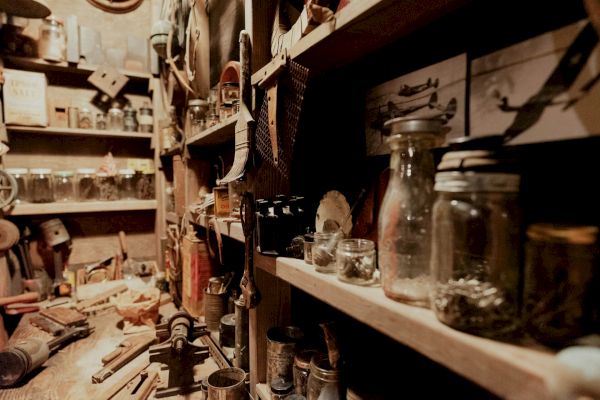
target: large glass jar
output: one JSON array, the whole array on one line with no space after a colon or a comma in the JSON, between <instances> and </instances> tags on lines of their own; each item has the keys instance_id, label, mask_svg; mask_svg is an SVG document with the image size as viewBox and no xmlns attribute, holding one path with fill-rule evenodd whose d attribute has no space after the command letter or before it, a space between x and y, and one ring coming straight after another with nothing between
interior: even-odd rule
<instances>
[{"instance_id":1,"label":"large glass jar","mask_svg":"<svg viewBox=\"0 0 600 400\"><path fill-rule=\"evenodd\" d=\"M453 171L437 173L435 189L438 193L433 212L432 272L435 282L432 292L432 308L440 321L456 329L487 337L507 337L518 325L518 302L520 275L519 271L520 211L517 200L520 175L494 172Z\"/></svg>"},{"instance_id":2,"label":"large glass jar","mask_svg":"<svg viewBox=\"0 0 600 400\"><path fill-rule=\"evenodd\" d=\"M116 176L110 175L106 173L96 173L96 185L98 193L98 200L105 201L111 201L119 199L119 194L118 189L117 180Z\"/></svg>"},{"instance_id":3,"label":"large glass jar","mask_svg":"<svg viewBox=\"0 0 600 400\"><path fill-rule=\"evenodd\" d=\"M66 60L66 34L64 28L63 21L52 15L50 15L42 21L39 29L38 50L38 55L39 57L49 61L60 62Z\"/></svg>"},{"instance_id":4,"label":"large glass jar","mask_svg":"<svg viewBox=\"0 0 600 400\"><path fill-rule=\"evenodd\" d=\"M122 131L125 129L124 120L124 114L123 110L117 107L113 107L108 110L107 119L108 121L107 126L108 130L115 131Z\"/></svg>"},{"instance_id":5,"label":"large glass jar","mask_svg":"<svg viewBox=\"0 0 600 400\"><path fill-rule=\"evenodd\" d=\"M597 242L598 226L583 226L544 224L531 224L527 230L527 240L525 248L525 260L523 306L524 327L526 332L537 341L553 347L562 347L579 337L591 334L597 331L596 322L599 304L598 300L597 277L598 246Z\"/></svg>"},{"instance_id":6,"label":"large glass jar","mask_svg":"<svg viewBox=\"0 0 600 400\"><path fill-rule=\"evenodd\" d=\"M138 130L137 111L128 104L123 111L123 130L130 132L137 132Z\"/></svg>"},{"instance_id":7,"label":"large glass jar","mask_svg":"<svg viewBox=\"0 0 600 400\"><path fill-rule=\"evenodd\" d=\"M390 178L379 214L378 231L378 262L381 273L383 289L386 296L395 300L419 306L428 306L430 285L431 208L434 200L433 182L435 173L435 167L431 149L441 142L443 126L441 119L406 118L402 117L387 121L385 125L390 131L390 136L387 141L391 149L390 170Z\"/></svg>"},{"instance_id":8,"label":"large glass jar","mask_svg":"<svg viewBox=\"0 0 600 400\"><path fill-rule=\"evenodd\" d=\"M312 358L310 365L310 373L307 384L307 400L318 400L322 399L333 400L340 400L346 398L346 394L345 389L340 380L340 371L331 367L327 355L318 356L318 355Z\"/></svg>"},{"instance_id":9,"label":"large glass jar","mask_svg":"<svg viewBox=\"0 0 600 400\"><path fill-rule=\"evenodd\" d=\"M13 177L17 183L17 190L18 188L17 196L15 202L20 203L28 201L29 197L28 188L29 190L29 170L26 168L8 168L4 171Z\"/></svg>"},{"instance_id":10,"label":"large glass jar","mask_svg":"<svg viewBox=\"0 0 600 400\"><path fill-rule=\"evenodd\" d=\"M375 282L375 271L376 267L374 242L366 239L345 239L338 242L336 253L337 275L338 279L345 282L361 285L367 285Z\"/></svg>"},{"instance_id":11,"label":"large glass jar","mask_svg":"<svg viewBox=\"0 0 600 400\"><path fill-rule=\"evenodd\" d=\"M97 199L97 193L95 181L95 169L91 168L80 168L76 170L76 189L77 199L80 201L91 201Z\"/></svg>"},{"instance_id":12,"label":"large glass jar","mask_svg":"<svg viewBox=\"0 0 600 400\"><path fill-rule=\"evenodd\" d=\"M75 200L74 189L74 175L73 171L57 171L54 175L54 197L55 201L60 202L66 202Z\"/></svg>"},{"instance_id":13,"label":"large glass jar","mask_svg":"<svg viewBox=\"0 0 600 400\"><path fill-rule=\"evenodd\" d=\"M142 200L150 200L155 198L155 175L154 171L149 170L137 175L136 188L136 198Z\"/></svg>"},{"instance_id":14,"label":"large glass jar","mask_svg":"<svg viewBox=\"0 0 600 400\"><path fill-rule=\"evenodd\" d=\"M153 117L153 110L148 102L144 102L142 106L139 110L139 128L140 132L149 133L153 133L153 126L154 122Z\"/></svg>"},{"instance_id":15,"label":"large glass jar","mask_svg":"<svg viewBox=\"0 0 600 400\"><path fill-rule=\"evenodd\" d=\"M32 202L37 203L42 203L53 202L54 198L53 195L52 170L48 168L35 168L30 170L30 197Z\"/></svg>"},{"instance_id":16,"label":"large glass jar","mask_svg":"<svg viewBox=\"0 0 600 400\"><path fill-rule=\"evenodd\" d=\"M336 250L339 240L343 238L343 234L340 232L316 232L314 235L314 241L312 251L312 259L316 272L329 273L335 273L336 269Z\"/></svg>"},{"instance_id":17,"label":"large glass jar","mask_svg":"<svg viewBox=\"0 0 600 400\"><path fill-rule=\"evenodd\" d=\"M293 379L294 393L299 394L306 396L307 392L307 388L308 378L310 374L310 364L312 357L316 355L320 355L317 351L313 350L304 350L295 355L294 359L293 370Z\"/></svg>"},{"instance_id":18,"label":"large glass jar","mask_svg":"<svg viewBox=\"0 0 600 400\"><path fill-rule=\"evenodd\" d=\"M136 183L136 177L134 169L119 169L119 192L121 200L127 200L136 199L137 194Z\"/></svg>"}]
</instances>

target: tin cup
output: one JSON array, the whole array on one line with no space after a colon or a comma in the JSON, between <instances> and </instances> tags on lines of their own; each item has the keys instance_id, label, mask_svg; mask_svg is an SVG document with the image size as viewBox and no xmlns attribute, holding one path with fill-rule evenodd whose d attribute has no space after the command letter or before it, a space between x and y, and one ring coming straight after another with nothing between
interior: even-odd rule
<instances>
[{"instance_id":1,"label":"tin cup","mask_svg":"<svg viewBox=\"0 0 600 400\"><path fill-rule=\"evenodd\" d=\"M247 393L245 383L246 375L245 371L239 368L232 367L218 370L208 376L208 400L243 400L247 399Z\"/></svg>"},{"instance_id":2,"label":"tin cup","mask_svg":"<svg viewBox=\"0 0 600 400\"><path fill-rule=\"evenodd\" d=\"M207 290L204 291L204 307L205 323L209 331L219 331L221 318L227 313L228 292L225 292L217 294L211 293Z\"/></svg>"},{"instance_id":3,"label":"tin cup","mask_svg":"<svg viewBox=\"0 0 600 400\"><path fill-rule=\"evenodd\" d=\"M285 381L293 381L293 365L294 359L304 335L300 328L291 326L285 327L272 327L267 332L267 366L266 381L270 388L270 382L277 378L281 378Z\"/></svg>"}]
</instances>

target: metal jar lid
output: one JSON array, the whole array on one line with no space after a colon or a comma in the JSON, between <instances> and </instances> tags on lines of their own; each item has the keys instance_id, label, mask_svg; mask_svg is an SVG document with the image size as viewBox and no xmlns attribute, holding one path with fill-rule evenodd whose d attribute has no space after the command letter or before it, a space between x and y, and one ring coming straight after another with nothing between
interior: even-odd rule
<instances>
[{"instance_id":1,"label":"metal jar lid","mask_svg":"<svg viewBox=\"0 0 600 400\"><path fill-rule=\"evenodd\" d=\"M209 104L207 100L201 99L192 99L188 101L188 106L203 106L205 107Z\"/></svg>"},{"instance_id":2,"label":"metal jar lid","mask_svg":"<svg viewBox=\"0 0 600 400\"><path fill-rule=\"evenodd\" d=\"M598 227L594 226L559 225L551 224L537 223L529 226L527 230L527 235L529 239L537 241L574 244L579 245L592 245L597 241Z\"/></svg>"},{"instance_id":3,"label":"metal jar lid","mask_svg":"<svg viewBox=\"0 0 600 400\"><path fill-rule=\"evenodd\" d=\"M294 358L294 365L295 365L299 368L305 370L309 370L312 357L318 355L322 355L322 354L315 350L303 350L295 355Z\"/></svg>"},{"instance_id":4,"label":"metal jar lid","mask_svg":"<svg viewBox=\"0 0 600 400\"><path fill-rule=\"evenodd\" d=\"M435 181L434 190L440 192L451 192L455 193L468 192L495 192L514 193L519 192L520 176L516 174L500 173L485 173L469 171L465 172L455 171L449 172L440 172L436 174Z\"/></svg>"},{"instance_id":5,"label":"metal jar lid","mask_svg":"<svg viewBox=\"0 0 600 400\"><path fill-rule=\"evenodd\" d=\"M414 116L410 117L399 117L388 120L384 124L384 128L390 132L390 137L398 134L415 133L442 134L444 130L443 124L443 120L439 118L428 118Z\"/></svg>"},{"instance_id":6,"label":"metal jar lid","mask_svg":"<svg viewBox=\"0 0 600 400\"><path fill-rule=\"evenodd\" d=\"M332 368L329 362L327 355L322 355L318 356L314 356L311 361L310 366L310 374L324 381L333 382L339 382L339 371Z\"/></svg>"},{"instance_id":7,"label":"metal jar lid","mask_svg":"<svg viewBox=\"0 0 600 400\"><path fill-rule=\"evenodd\" d=\"M11 175L24 175L28 173L30 171L26 168L7 168L6 167L5 172Z\"/></svg>"}]
</instances>

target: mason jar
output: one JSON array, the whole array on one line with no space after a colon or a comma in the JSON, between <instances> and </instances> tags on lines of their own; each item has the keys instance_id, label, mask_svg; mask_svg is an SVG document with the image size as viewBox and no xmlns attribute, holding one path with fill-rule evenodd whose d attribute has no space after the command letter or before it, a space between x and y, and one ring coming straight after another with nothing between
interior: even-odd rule
<instances>
[{"instance_id":1,"label":"mason jar","mask_svg":"<svg viewBox=\"0 0 600 400\"><path fill-rule=\"evenodd\" d=\"M314 241L312 249L312 259L316 272L329 273L336 273L336 248L339 241L344 235L340 232L316 232L314 235Z\"/></svg>"},{"instance_id":2,"label":"mason jar","mask_svg":"<svg viewBox=\"0 0 600 400\"><path fill-rule=\"evenodd\" d=\"M60 202L67 202L75 200L74 187L74 175L73 171L66 171L56 171L54 175L54 197L55 201Z\"/></svg>"},{"instance_id":3,"label":"mason jar","mask_svg":"<svg viewBox=\"0 0 600 400\"><path fill-rule=\"evenodd\" d=\"M30 180L31 184L30 191L30 198L33 203L45 203L54 201L52 175L52 170L48 168L34 168L30 170Z\"/></svg>"},{"instance_id":4,"label":"mason jar","mask_svg":"<svg viewBox=\"0 0 600 400\"><path fill-rule=\"evenodd\" d=\"M119 194L118 189L117 180L116 176L107 174L103 172L96 174L96 185L98 196L98 200L105 201L111 201L119 199Z\"/></svg>"},{"instance_id":5,"label":"mason jar","mask_svg":"<svg viewBox=\"0 0 600 400\"><path fill-rule=\"evenodd\" d=\"M307 383L307 400L318 400L322 399L333 400L341 400L346 399L345 389L340 380L340 371L331 367L327 355L313 356L310 365L310 374Z\"/></svg>"},{"instance_id":6,"label":"mason jar","mask_svg":"<svg viewBox=\"0 0 600 400\"><path fill-rule=\"evenodd\" d=\"M75 178L77 200L82 201L90 201L97 200L97 193L95 181L95 168L80 168L76 170L76 180Z\"/></svg>"},{"instance_id":7,"label":"mason jar","mask_svg":"<svg viewBox=\"0 0 600 400\"><path fill-rule=\"evenodd\" d=\"M39 37L37 45L39 57L47 61L60 62L66 60L66 34L63 21L55 16L51 15L43 20L39 28Z\"/></svg>"},{"instance_id":8,"label":"mason jar","mask_svg":"<svg viewBox=\"0 0 600 400\"><path fill-rule=\"evenodd\" d=\"M26 168L8 168L4 171L10 175L14 178L17 184L17 194L16 203L20 203L28 201L29 197L28 188L29 190L29 170Z\"/></svg>"},{"instance_id":9,"label":"mason jar","mask_svg":"<svg viewBox=\"0 0 600 400\"><path fill-rule=\"evenodd\" d=\"M361 285L367 285L372 284L375 280L376 261L375 246L373 241L365 239L344 239L339 242L337 246L336 254L337 276L340 281Z\"/></svg>"},{"instance_id":10,"label":"mason jar","mask_svg":"<svg viewBox=\"0 0 600 400\"><path fill-rule=\"evenodd\" d=\"M520 175L508 173L468 171L450 171L437 173L435 187L438 196L433 209L433 236L431 264L434 283L431 297L432 309L440 321L456 329L487 337L506 337L518 327L520 271L520 209L518 203Z\"/></svg>"},{"instance_id":11,"label":"mason jar","mask_svg":"<svg viewBox=\"0 0 600 400\"><path fill-rule=\"evenodd\" d=\"M120 169L118 182L120 199L127 200L136 199L137 195L135 172L133 169Z\"/></svg>"}]
</instances>

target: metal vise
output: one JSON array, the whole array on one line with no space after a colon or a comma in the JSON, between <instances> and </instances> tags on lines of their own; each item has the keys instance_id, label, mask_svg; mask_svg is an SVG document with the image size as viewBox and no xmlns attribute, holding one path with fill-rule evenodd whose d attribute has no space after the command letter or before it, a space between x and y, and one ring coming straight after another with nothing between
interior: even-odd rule
<instances>
[{"instance_id":1,"label":"metal vise","mask_svg":"<svg viewBox=\"0 0 600 400\"><path fill-rule=\"evenodd\" d=\"M200 382L194 382L193 366L204 361L209 355L208 346L198 346L191 343L197 338L208 333L205 325L198 324L194 318L185 312L178 312L171 316L168 323L157 325L157 335L158 339L169 337L166 342L150 347L150 362L157 362L168 365L169 373L167 388L157 388L155 396L159 398L197 391L201 388Z\"/></svg>"}]
</instances>

